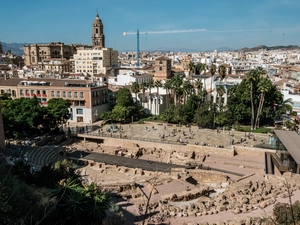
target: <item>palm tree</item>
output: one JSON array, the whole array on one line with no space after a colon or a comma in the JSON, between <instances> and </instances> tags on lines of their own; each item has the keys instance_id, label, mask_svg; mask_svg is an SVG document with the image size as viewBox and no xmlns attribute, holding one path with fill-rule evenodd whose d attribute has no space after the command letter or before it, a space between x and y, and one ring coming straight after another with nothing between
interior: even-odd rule
<instances>
[{"instance_id":1,"label":"palm tree","mask_svg":"<svg viewBox=\"0 0 300 225\"><path fill-rule=\"evenodd\" d=\"M166 89L167 99L166 104L167 102L166 106L167 110L169 108L170 98L170 94L169 90L170 91L172 87L171 80L169 79L167 80L166 80L164 84L164 88Z\"/></svg>"},{"instance_id":2,"label":"palm tree","mask_svg":"<svg viewBox=\"0 0 300 225\"><path fill-rule=\"evenodd\" d=\"M191 93L193 89L193 87L190 82L189 80L185 80L183 83L182 88L184 96L184 104L185 104L188 97Z\"/></svg>"},{"instance_id":3,"label":"palm tree","mask_svg":"<svg viewBox=\"0 0 300 225\"><path fill-rule=\"evenodd\" d=\"M61 182L59 186L55 189L49 193L50 200L54 202L54 210L53 214L56 218L54 219L57 221L67 221L67 224L72 224L76 225L85 224L100 224L106 216L106 212L110 207L111 203L106 193L102 192L98 186L94 183L88 184L90 185L81 183L81 181L72 179L68 179ZM86 218L90 218L87 222Z\"/></svg>"},{"instance_id":4,"label":"palm tree","mask_svg":"<svg viewBox=\"0 0 300 225\"><path fill-rule=\"evenodd\" d=\"M143 94L143 98L145 98L145 92L147 89L147 83L144 82L140 84L140 89L141 89ZM142 102L146 102L144 101L146 100L142 101L142 98L141 100Z\"/></svg>"},{"instance_id":5,"label":"palm tree","mask_svg":"<svg viewBox=\"0 0 300 225\"><path fill-rule=\"evenodd\" d=\"M151 92L151 90L154 86L154 81L153 80L149 80L147 84L147 88L149 89L149 96L148 103L150 99L150 112L152 115L152 104L153 100Z\"/></svg>"},{"instance_id":6,"label":"palm tree","mask_svg":"<svg viewBox=\"0 0 300 225\"><path fill-rule=\"evenodd\" d=\"M155 107L155 113L159 114L156 112L158 111L159 103L159 97L160 99L159 92L159 88L162 87L162 83L161 80L156 80L154 84L154 85L157 89L157 95Z\"/></svg>"},{"instance_id":7,"label":"palm tree","mask_svg":"<svg viewBox=\"0 0 300 225\"><path fill-rule=\"evenodd\" d=\"M131 86L131 92L134 93L135 93L136 103L136 105L138 101L137 97L137 93L138 94L140 90L140 86L139 83L135 82L133 82Z\"/></svg>"},{"instance_id":8,"label":"palm tree","mask_svg":"<svg viewBox=\"0 0 300 225\"><path fill-rule=\"evenodd\" d=\"M196 70L199 74L200 76L203 70L204 71L205 71L207 67L206 64L200 62L196 64Z\"/></svg>"},{"instance_id":9,"label":"palm tree","mask_svg":"<svg viewBox=\"0 0 300 225\"><path fill-rule=\"evenodd\" d=\"M181 93L182 93L181 86L183 83L183 77L179 75L176 75L171 78L172 90L174 91L175 99L175 106L178 102L178 98Z\"/></svg>"},{"instance_id":10,"label":"palm tree","mask_svg":"<svg viewBox=\"0 0 300 225\"><path fill-rule=\"evenodd\" d=\"M291 114L293 111L293 106L292 106L294 103L292 99L290 98L289 98L285 100L281 103L282 104L276 105L276 111L279 115L284 114L288 112Z\"/></svg>"},{"instance_id":11,"label":"palm tree","mask_svg":"<svg viewBox=\"0 0 300 225\"><path fill-rule=\"evenodd\" d=\"M194 76L195 72L195 63L191 61L190 62L188 66L189 70L189 75L191 75L191 72Z\"/></svg>"},{"instance_id":12,"label":"palm tree","mask_svg":"<svg viewBox=\"0 0 300 225\"><path fill-rule=\"evenodd\" d=\"M222 81L226 76L226 68L224 64L223 64L219 66L218 71L219 75Z\"/></svg>"},{"instance_id":13,"label":"palm tree","mask_svg":"<svg viewBox=\"0 0 300 225\"><path fill-rule=\"evenodd\" d=\"M217 87L217 93L219 97L220 110L222 107L223 103L222 102L222 98L223 96L226 92L225 87L222 85L221 85Z\"/></svg>"},{"instance_id":14,"label":"palm tree","mask_svg":"<svg viewBox=\"0 0 300 225\"><path fill-rule=\"evenodd\" d=\"M200 93L198 92L201 91L203 87L203 84L200 79L196 79L198 80L194 81L194 86L196 89L196 91L197 89L196 94Z\"/></svg>"},{"instance_id":15,"label":"palm tree","mask_svg":"<svg viewBox=\"0 0 300 225\"><path fill-rule=\"evenodd\" d=\"M209 71L211 75L211 85L210 89L212 90L212 86L214 74L216 73L217 69L216 65L215 64L211 64L209 68Z\"/></svg>"},{"instance_id":16,"label":"palm tree","mask_svg":"<svg viewBox=\"0 0 300 225\"><path fill-rule=\"evenodd\" d=\"M247 76L247 81L250 87L250 93L251 109L251 130L255 129L254 128L255 111L254 107L253 92L253 87L254 85L257 81L259 77L258 76L257 72L255 70L251 70L251 72L250 70Z\"/></svg>"},{"instance_id":17,"label":"palm tree","mask_svg":"<svg viewBox=\"0 0 300 225\"><path fill-rule=\"evenodd\" d=\"M272 83L269 78L264 77L259 81L258 86L258 90L260 93L260 100L257 112L255 124L254 129L259 128L259 125L260 117L263 107L265 95L271 88L272 87Z\"/></svg>"}]
</instances>

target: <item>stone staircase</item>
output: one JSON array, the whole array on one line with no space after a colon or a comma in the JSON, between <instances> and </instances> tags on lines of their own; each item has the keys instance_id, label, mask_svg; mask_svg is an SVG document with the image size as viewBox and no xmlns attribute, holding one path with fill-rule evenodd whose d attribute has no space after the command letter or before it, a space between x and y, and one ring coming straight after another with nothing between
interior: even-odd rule
<instances>
[{"instance_id":1,"label":"stone staircase","mask_svg":"<svg viewBox=\"0 0 300 225\"><path fill-rule=\"evenodd\" d=\"M31 148L27 151L26 152L28 160L28 163L33 166L38 170L40 170L42 167L43 166L50 163L54 163L60 160L64 160L63 156L62 156L58 154L58 148L60 147L54 146L47 146L45 147L29 147Z\"/></svg>"}]
</instances>

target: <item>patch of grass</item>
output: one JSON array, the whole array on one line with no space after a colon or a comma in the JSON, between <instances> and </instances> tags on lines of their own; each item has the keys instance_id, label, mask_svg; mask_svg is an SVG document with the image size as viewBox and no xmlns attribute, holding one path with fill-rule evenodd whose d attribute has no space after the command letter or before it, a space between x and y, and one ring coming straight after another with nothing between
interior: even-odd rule
<instances>
[{"instance_id":1,"label":"patch of grass","mask_svg":"<svg viewBox=\"0 0 300 225\"><path fill-rule=\"evenodd\" d=\"M272 131L272 129L264 127L257 128L256 130L251 130L251 127L249 126L244 127L246 126L240 126L238 130L238 131L245 132L260 133L268 133Z\"/></svg>"}]
</instances>

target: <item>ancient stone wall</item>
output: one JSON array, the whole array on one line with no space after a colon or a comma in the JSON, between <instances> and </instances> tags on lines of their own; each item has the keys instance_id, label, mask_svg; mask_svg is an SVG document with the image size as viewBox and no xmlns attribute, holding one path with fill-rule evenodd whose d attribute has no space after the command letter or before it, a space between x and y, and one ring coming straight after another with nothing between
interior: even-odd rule
<instances>
[{"instance_id":1,"label":"ancient stone wall","mask_svg":"<svg viewBox=\"0 0 300 225\"><path fill-rule=\"evenodd\" d=\"M251 147L235 146L234 145L235 152L239 155L256 156L264 156L265 152L275 153L276 151L277 150L267 149Z\"/></svg>"},{"instance_id":2,"label":"ancient stone wall","mask_svg":"<svg viewBox=\"0 0 300 225\"><path fill-rule=\"evenodd\" d=\"M194 178L198 183L215 183L226 182L228 179L227 175L224 174L219 172L202 170L187 170L188 174Z\"/></svg>"}]
</instances>

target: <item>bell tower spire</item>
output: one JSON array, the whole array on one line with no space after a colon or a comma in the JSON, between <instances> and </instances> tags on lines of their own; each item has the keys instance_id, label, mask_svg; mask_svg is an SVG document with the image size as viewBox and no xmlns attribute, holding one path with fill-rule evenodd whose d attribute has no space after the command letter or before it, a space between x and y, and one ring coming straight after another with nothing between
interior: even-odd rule
<instances>
[{"instance_id":1,"label":"bell tower spire","mask_svg":"<svg viewBox=\"0 0 300 225\"><path fill-rule=\"evenodd\" d=\"M93 23L92 28L92 47L96 47L103 48L105 47L105 37L103 31L103 24L100 18L99 17L98 10L97 8L96 16Z\"/></svg>"}]
</instances>

